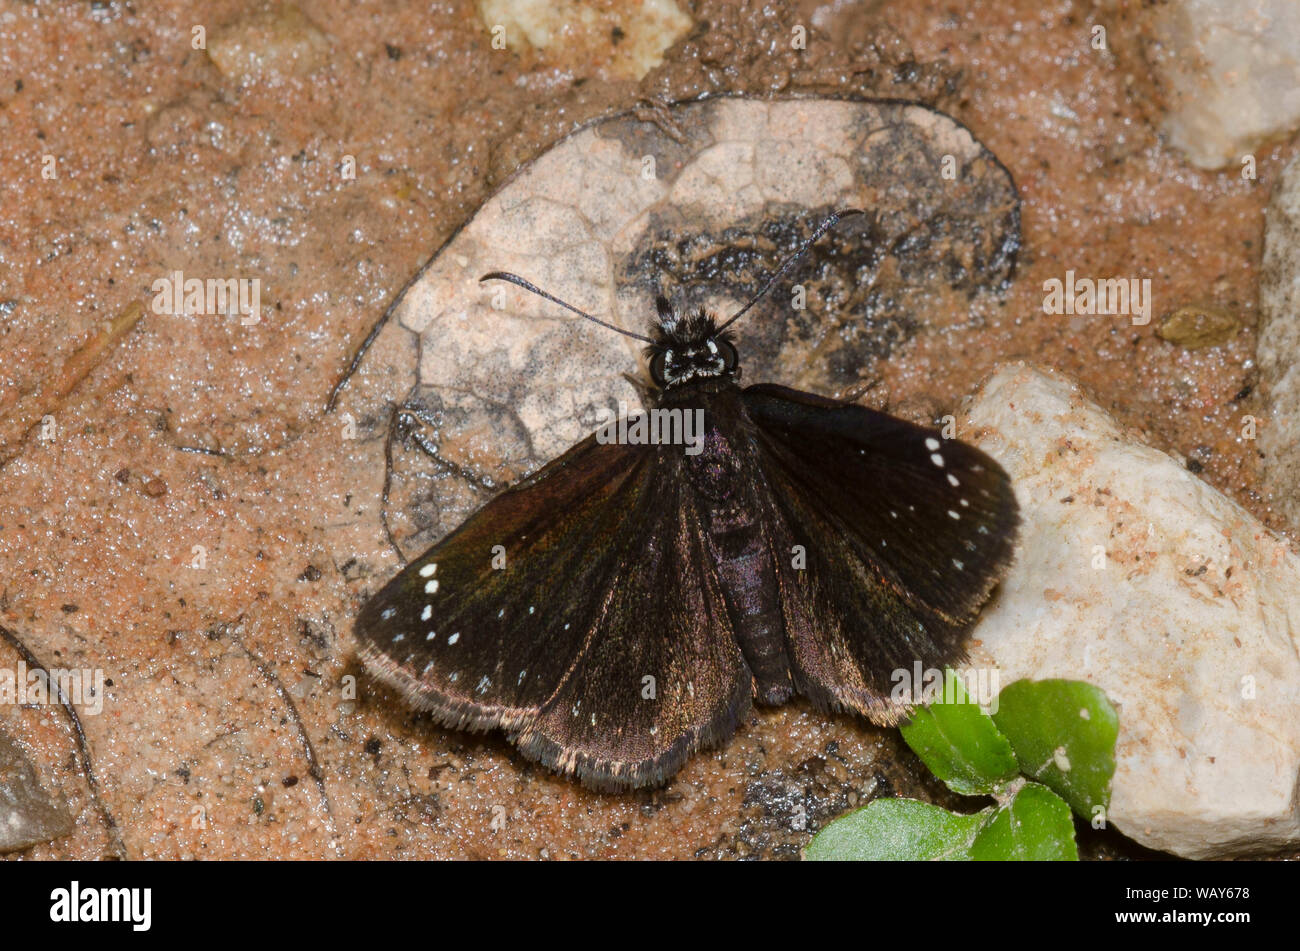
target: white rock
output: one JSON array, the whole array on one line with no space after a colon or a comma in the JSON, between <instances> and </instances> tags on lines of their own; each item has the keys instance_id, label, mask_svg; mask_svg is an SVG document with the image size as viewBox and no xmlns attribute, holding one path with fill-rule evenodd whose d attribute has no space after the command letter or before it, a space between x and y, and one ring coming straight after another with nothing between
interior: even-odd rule
<instances>
[{"instance_id":1,"label":"white rock","mask_svg":"<svg viewBox=\"0 0 1300 951\"><path fill-rule=\"evenodd\" d=\"M554 52L566 50L577 58L584 54L605 78L639 80L662 62L664 52L691 28L693 20L674 0L636 0L630 3L593 4L584 0L478 0L479 15L484 25L493 35L493 42L511 50L523 41L539 50ZM611 24L620 29L619 38L611 43Z\"/></svg>"},{"instance_id":2,"label":"white rock","mask_svg":"<svg viewBox=\"0 0 1300 951\"><path fill-rule=\"evenodd\" d=\"M1279 180L1266 213L1263 269L1260 292L1261 315L1258 346L1261 379L1269 399L1269 414L1258 430L1259 445L1267 460L1262 468L1266 488L1271 492L1275 507L1288 517L1291 527L1300 528L1300 368L1295 363L1300 350L1300 160L1292 160Z\"/></svg>"},{"instance_id":3,"label":"white rock","mask_svg":"<svg viewBox=\"0 0 1300 951\"><path fill-rule=\"evenodd\" d=\"M1144 54L1161 89L1167 112L1162 126L1172 145L1183 151L1194 164L1203 168L1217 168L1236 161L1269 139L1285 135L1300 123L1300 5L1290 0L1181 0L1142 8L1140 30Z\"/></svg>"},{"instance_id":4,"label":"white rock","mask_svg":"<svg viewBox=\"0 0 1300 951\"><path fill-rule=\"evenodd\" d=\"M1150 847L1196 858L1275 850L1300 843L1297 784L1300 767L1300 559L1241 507L1188 472L1175 458L1132 441L1107 414L1066 381L1019 364L1001 369L984 385L968 411L976 442L1004 465L1015 483L1024 523L1014 566L975 632L974 663L996 663L1002 685L1023 678L1080 678L1101 687L1117 706L1121 723L1109 820L1128 836Z\"/></svg>"},{"instance_id":5,"label":"white rock","mask_svg":"<svg viewBox=\"0 0 1300 951\"><path fill-rule=\"evenodd\" d=\"M215 28L207 45L208 56L222 76L243 83L262 81L277 82L285 76L307 76L327 62L330 55L330 38L294 4L267 4L240 13L234 21Z\"/></svg>"}]
</instances>

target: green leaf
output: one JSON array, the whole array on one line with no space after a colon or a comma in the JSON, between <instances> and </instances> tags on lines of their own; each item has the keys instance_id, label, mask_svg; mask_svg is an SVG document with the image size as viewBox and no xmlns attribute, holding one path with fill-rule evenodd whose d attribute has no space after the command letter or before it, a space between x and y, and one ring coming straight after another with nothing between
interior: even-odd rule
<instances>
[{"instance_id":1,"label":"green leaf","mask_svg":"<svg viewBox=\"0 0 1300 951\"><path fill-rule=\"evenodd\" d=\"M906 799L878 799L863 808L831 822L816 835L805 849L804 858L808 860L833 861L854 860L968 860L972 840L993 813L992 808L973 815L959 815L921 801Z\"/></svg>"},{"instance_id":2,"label":"green leaf","mask_svg":"<svg viewBox=\"0 0 1300 951\"><path fill-rule=\"evenodd\" d=\"M1038 681L1021 680L1011 684L999 693L994 723L1009 739L1018 757L1021 771L1055 791L1084 819L1093 820L1097 809L1108 809L1111 779L1115 769L1114 749L1118 733L1118 716L1102 691L1086 682L1059 679Z\"/></svg>"},{"instance_id":3,"label":"green leaf","mask_svg":"<svg viewBox=\"0 0 1300 951\"><path fill-rule=\"evenodd\" d=\"M992 816L977 833L970 847L970 856L975 860L1062 861L1078 861L1071 810L1067 803L1046 787L1035 783L1026 783L1008 804L998 807Z\"/></svg>"},{"instance_id":4,"label":"green leaf","mask_svg":"<svg viewBox=\"0 0 1300 951\"><path fill-rule=\"evenodd\" d=\"M993 720L969 699L959 677L952 670L944 670L945 684L941 699L950 702L934 702L914 712L910 722L901 728L902 737L936 776L955 792L968 795L993 794L1018 775L1020 768L1010 743L999 731Z\"/></svg>"}]
</instances>

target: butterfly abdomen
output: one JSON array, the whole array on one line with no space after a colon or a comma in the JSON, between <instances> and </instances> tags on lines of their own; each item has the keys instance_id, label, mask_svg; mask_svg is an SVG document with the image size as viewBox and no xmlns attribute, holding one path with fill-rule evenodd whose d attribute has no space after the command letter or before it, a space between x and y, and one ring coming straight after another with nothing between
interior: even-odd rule
<instances>
[{"instance_id":1,"label":"butterfly abdomen","mask_svg":"<svg viewBox=\"0 0 1300 951\"><path fill-rule=\"evenodd\" d=\"M716 509L709 512L708 532L717 570L734 633L742 654L754 678L756 699L761 703L771 705L783 704L793 694L793 681L785 649L784 626L776 577L765 535L751 508L727 511Z\"/></svg>"},{"instance_id":2,"label":"butterfly abdomen","mask_svg":"<svg viewBox=\"0 0 1300 951\"><path fill-rule=\"evenodd\" d=\"M710 551L735 638L754 681L755 697L759 703L774 705L787 701L794 692L792 672L785 647L784 619L772 555L752 491L757 474L752 439L736 402L738 391L732 384L700 386L697 398L705 407L706 430L699 455L684 457L685 476L695 489Z\"/></svg>"}]
</instances>

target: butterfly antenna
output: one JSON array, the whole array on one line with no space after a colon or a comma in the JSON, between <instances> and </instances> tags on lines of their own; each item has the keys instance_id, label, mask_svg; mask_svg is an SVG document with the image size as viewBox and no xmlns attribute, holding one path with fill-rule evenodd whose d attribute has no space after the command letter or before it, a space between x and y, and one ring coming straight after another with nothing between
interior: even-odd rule
<instances>
[{"instance_id":1,"label":"butterfly antenna","mask_svg":"<svg viewBox=\"0 0 1300 951\"><path fill-rule=\"evenodd\" d=\"M653 342L649 337L625 330L585 312L539 288L525 279L512 273L499 271L486 274L479 278L480 283L486 282L490 280L499 280L511 283L561 306L595 323L618 333L649 344Z\"/></svg>"},{"instance_id":2,"label":"butterfly antenna","mask_svg":"<svg viewBox=\"0 0 1300 951\"><path fill-rule=\"evenodd\" d=\"M843 218L865 214L862 209L844 209L831 214L797 250L787 258L769 278L760 290L738 311L723 323L718 329L723 330L738 319L767 294L776 283L793 265L799 261L822 236Z\"/></svg>"}]
</instances>

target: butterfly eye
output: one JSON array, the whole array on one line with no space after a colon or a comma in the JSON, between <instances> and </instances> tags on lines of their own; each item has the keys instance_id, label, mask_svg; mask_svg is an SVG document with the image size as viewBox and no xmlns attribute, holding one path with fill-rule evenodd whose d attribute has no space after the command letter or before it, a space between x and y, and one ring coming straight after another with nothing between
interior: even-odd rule
<instances>
[{"instance_id":1,"label":"butterfly eye","mask_svg":"<svg viewBox=\"0 0 1300 951\"><path fill-rule=\"evenodd\" d=\"M738 366L738 355L736 349L729 341L722 339L715 339L715 343L719 353L723 361L723 368L726 373L732 371Z\"/></svg>"},{"instance_id":2,"label":"butterfly eye","mask_svg":"<svg viewBox=\"0 0 1300 951\"><path fill-rule=\"evenodd\" d=\"M667 386L666 371L667 360L669 352L665 350L659 350L652 356L649 366L649 372L652 380L657 386L662 387Z\"/></svg>"}]
</instances>

